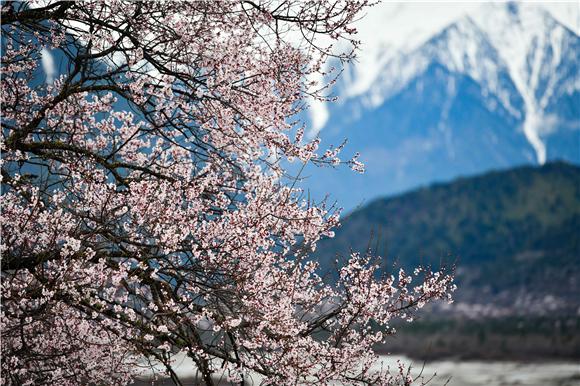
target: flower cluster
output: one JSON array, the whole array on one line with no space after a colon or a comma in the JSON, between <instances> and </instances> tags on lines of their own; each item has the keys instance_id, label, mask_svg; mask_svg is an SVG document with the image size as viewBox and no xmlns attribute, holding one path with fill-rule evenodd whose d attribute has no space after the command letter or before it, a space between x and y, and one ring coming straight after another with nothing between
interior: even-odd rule
<instances>
[{"instance_id":1,"label":"flower cluster","mask_svg":"<svg viewBox=\"0 0 580 386\"><path fill-rule=\"evenodd\" d=\"M128 384L143 356L166 366L167 374L177 380L170 357L178 351L192 357L204 383L211 385L215 376L225 375L232 381L240 381L251 374L262 376L265 384L391 384L411 381L404 368L376 371L372 345L385 339L390 319L407 318L427 301L446 297L453 288L451 276L443 273L416 272L425 279L413 288L407 274L377 280L378 266L367 257L353 255L339 273L338 284L329 284L320 277L320 267L308 257L322 236L331 236L340 216L335 208L309 202L283 169L284 162L293 159L316 164L340 164L339 147L320 152L318 138L306 143L296 118L309 96L317 96L306 81L330 55L350 59L352 52L336 54L331 44L346 40L356 47L351 22L367 3L358 1L168 2L114 1L70 2L7 2L2 4L2 165L1 374L3 384ZM52 82L41 82L41 56L52 50L61 63ZM359 172L364 168L355 158L345 162Z\"/></svg>"}]
</instances>

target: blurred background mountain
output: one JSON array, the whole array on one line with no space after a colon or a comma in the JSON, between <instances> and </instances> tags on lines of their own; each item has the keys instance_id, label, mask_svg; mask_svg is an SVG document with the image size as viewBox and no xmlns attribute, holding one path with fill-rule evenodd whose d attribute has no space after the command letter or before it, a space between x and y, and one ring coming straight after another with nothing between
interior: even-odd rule
<instances>
[{"instance_id":1,"label":"blurred background mountain","mask_svg":"<svg viewBox=\"0 0 580 386\"><path fill-rule=\"evenodd\" d=\"M577 236L580 229L580 167L559 162L546 164L542 167L522 167L508 171L487 173L481 176L459 179L450 183L438 184L394 197L378 199L347 216L333 238L321 241L315 254L322 265L329 266L340 256L347 256L350 251L385 256L389 259L388 266L397 265L407 268L428 263L436 267L443 263L457 264L459 285L458 300L472 303L483 303L494 299L490 315L502 313L543 315L556 312L573 313L580 312L580 240Z\"/></svg>"},{"instance_id":2,"label":"blurred background mountain","mask_svg":"<svg viewBox=\"0 0 580 386\"><path fill-rule=\"evenodd\" d=\"M340 98L336 104L313 104L311 116L313 127L312 136L320 133L323 145L338 144L348 139L343 155L359 152L367 170L365 175L355 175L347 170L309 170L304 174L314 176L305 182L313 197L322 199L327 192L347 211L377 197L401 192L437 181L447 181L458 176L467 176L495 169L503 169L526 164L542 164L549 160L564 160L580 164L580 44L577 3L544 5L536 3L422 4L383 4L361 21L361 27L370 28L376 23L374 35L366 36L363 31L360 62L348 67L332 92ZM384 20L374 20L384 13ZM556 18L551 11L563 16Z\"/></svg>"},{"instance_id":3,"label":"blurred background mountain","mask_svg":"<svg viewBox=\"0 0 580 386\"><path fill-rule=\"evenodd\" d=\"M347 216L333 238L319 242L316 255L324 269L330 269L336 261L352 252L368 253L385 257L384 272L396 271L400 267L411 269L418 265L457 265L457 290L453 306L442 305L421 314L423 319L401 327L394 343L385 348L416 356L439 355L496 358L522 358L550 356L569 356L580 359L580 241L578 234L580 227L580 167L556 161L540 167L521 167L506 171L494 172L435 185L393 197L378 199ZM481 345L482 336L503 335L488 343L492 346ZM556 339L563 325L567 330L567 339Z\"/></svg>"},{"instance_id":4,"label":"blurred background mountain","mask_svg":"<svg viewBox=\"0 0 580 386\"><path fill-rule=\"evenodd\" d=\"M324 269L330 267L338 256L367 251L388 258L387 271L395 265L407 267L423 264L457 263L458 290L454 306L434 308L415 323L399 326L399 333L385 350L421 357L455 356L473 358L523 359L557 357L580 358L580 41L579 3L511 3L418 4L381 4L361 22L362 48L360 61L346 69L333 91L340 101L329 105L312 103L310 137L320 135L323 146L348 140L343 155L359 151L367 170L362 176L345 170L311 168L302 173L310 198L321 199L327 196L346 209L342 227L337 230L335 238L322 241L315 252Z\"/></svg>"}]
</instances>

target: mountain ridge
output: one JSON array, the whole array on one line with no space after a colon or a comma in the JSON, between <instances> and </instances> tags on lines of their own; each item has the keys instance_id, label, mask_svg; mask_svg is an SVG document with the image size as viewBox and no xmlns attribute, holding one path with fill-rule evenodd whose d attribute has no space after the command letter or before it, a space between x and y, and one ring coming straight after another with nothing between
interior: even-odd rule
<instances>
[{"instance_id":1,"label":"mountain ridge","mask_svg":"<svg viewBox=\"0 0 580 386\"><path fill-rule=\"evenodd\" d=\"M384 101L404 87L427 68L431 62L437 62L451 71L469 76L481 85L485 93L494 94L502 103L505 109L517 119L522 118L524 134L537 153L537 161L541 164L546 161L545 147L541 141L538 125L546 122L542 121L544 110L547 110L560 72L555 70L560 66L566 51L578 53L578 35L558 21L545 10L528 11L525 16L530 16L538 22L521 26L523 18L518 14L528 8L513 3L488 5L493 10L477 18L470 15L466 15L444 28L416 49L386 62L384 73L363 97L363 105L370 109L379 107ZM498 29L497 19L507 19L511 17L516 21L499 23L502 32L498 33L491 32ZM566 92L572 93L580 91L580 86L573 81ZM565 41L571 39L575 40L574 48L566 50ZM510 40L526 41L521 48ZM387 77L399 79L398 83L392 83ZM486 25L490 21L494 22L493 26ZM549 61L550 68L540 68L547 66ZM539 79L542 74L546 79Z\"/></svg>"},{"instance_id":2,"label":"mountain ridge","mask_svg":"<svg viewBox=\"0 0 580 386\"><path fill-rule=\"evenodd\" d=\"M479 176L459 178L452 182L436 184L391 197L374 200L364 207L349 214L335 233L335 238L321 241L314 256L323 267L330 267L338 256L347 256L350 251L365 253L370 244L372 254L378 254L401 266L412 267L423 262L437 266L442 259L450 263L458 262L460 287L459 300L468 303L480 303L485 296L496 307L511 305L514 312L522 312L528 309L538 313L546 311L538 300L550 295L561 311L575 313L580 306L576 297L580 289L580 239L577 234L580 227L580 167L561 162L551 162L539 167L527 166L501 171L490 172ZM514 305L515 298L520 299L519 306Z\"/></svg>"},{"instance_id":3,"label":"mountain ridge","mask_svg":"<svg viewBox=\"0 0 580 386\"><path fill-rule=\"evenodd\" d=\"M488 10L477 19L472 15L463 16L439 31L417 47L408 51L388 50L391 60L377 59L383 65L381 74L366 93L346 97L343 101L329 107L329 118L321 134L323 144L337 144L348 138L345 152L360 152L362 161L367 165L368 177L355 177L344 173L312 172L316 180L305 185L321 198L330 191L340 204L350 208L366 199L402 191L435 181L448 180L459 175L477 174L484 171L527 164L540 164L550 160L562 159L580 164L580 61L580 37L547 13L525 5L486 4L481 7ZM350 83L345 79L342 94ZM499 31L491 33L489 24Z\"/></svg>"}]
</instances>

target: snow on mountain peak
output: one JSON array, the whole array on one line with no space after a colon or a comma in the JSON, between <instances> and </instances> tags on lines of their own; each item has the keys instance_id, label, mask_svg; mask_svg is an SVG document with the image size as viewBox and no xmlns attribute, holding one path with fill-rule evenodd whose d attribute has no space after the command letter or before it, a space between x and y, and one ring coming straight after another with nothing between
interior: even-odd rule
<instances>
[{"instance_id":1,"label":"snow on mountain peak","mask_svg":"<svg viewBox=\"0 0 580 386\"><path fill-rule=\"evenodd\" d=\"M568 32L547 11L523 4L508 3L508 4L492 4L483 12L474 16L476 21L486 33L492 45L496 48L506 64L511 78L523 99L525 106L525 116L523 126L524 134L536 152L538 163L543 164L546 160L546 148L541 138L542 128L546 120L542 107L545 107L547 99L554 91L555 79L561 58L563 32ZM548 78L548 82L551 86L542 92L538 92L538 87L542 82L541 76Z\"/></svg>"},{"instance_id":2,"label":"snow on mountain peak","mask_svg":"<svg viewBox=\"0 0 580 386\"><path fill-rule=\"evenodd\" d=\"M511 115L523 120L522 129L528 141L535 151L537 163L543 164L546 159L546 147L542 138L555 117L546 115L545 110L553 95L562 91L557 88L562 86L558 69L562 61L578 54L567 50L566 39L577 39L578 28L572 31L554 18L542 5L514 3L486 3L475 6L471 3L456 7L444 6L432 7L424 4L420 6L399 5L387 17L407 20L406 28L402 28L402 41L384 41L368 50L356 67L347 69L348 76L342 82L342 87L338 90L343 102L352 98L359 98L363 108L371 109L379 106L389 97L404 87L408 82L427 68L431 62L436 62L453 72L467 75L481 85L484 92L494 95ZM409 15L417 16L419 11L430 13L431 19L418 17L430 21L414 36L413 29L408 27ZM516 99L523 100L523 110L513 105L515 86ZM568 93L578 90L578 81L569 87ZM318 119L318 127L325 123ZM505 73L510 78L506 82Z\"/></svg>"}]
</instances>

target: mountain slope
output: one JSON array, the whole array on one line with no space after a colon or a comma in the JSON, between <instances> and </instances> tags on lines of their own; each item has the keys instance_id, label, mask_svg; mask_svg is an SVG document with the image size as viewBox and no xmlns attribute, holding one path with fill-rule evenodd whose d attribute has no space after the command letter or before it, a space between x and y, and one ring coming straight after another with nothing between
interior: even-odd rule
<instances>
[{"instance_id":1,"label":"mountain slope","mask_svg":"<svg viewBox=\"0 0 580 386\"><path fill-rule=\"evenodd\" d=\"M349 95L348 76L338 94L346 95L341 104L330 107L328 120L321 134L324 143L341 143L345 137L349 140L345 152L359 151L367 167L367 176L357 178L346 173L314 172L315 180L307 183L316 196L332 193L341 205L351 208L363 200L386 194L401 192L421 185L496 169L528 164L541 164L550 160L566 160L573 163L580 162L580 37L537 6L509 3L481 4L480 12L461 17L417 47L409 50L387 50L376 61L382 65L381 74L364 94Z\"/></svg>"},{"instance_id":2,"label":"mountain slope","mask_svg":"<svg viewBox=\"0 0 580 386\"><path fill-rule=\"evenodd\" d=\"M418 48L387 61L382 74L363 98L363 104L372 109L379 106L421 74L433 63L438 63L452 73L466 75L482 86L482 96L494 96L513 117L522 119L522 132L534 150L537 162L541 164L547 160L545 140L553 134L554 126L570 124L579 130L578 114L573 115L569 107L575 102L580 102L580 84L577 76L580 51L580 40L576 34L561 24L546 11L524 4L506 3L500 4L485 4L479 13L461 18L444 29ZM494 110L494 104L488 105L489 110Z\"/></svg>"},{"instance_id":3,"label":"mountain slope","mask_svg":"<svg viewBox=\"0 0 580 386\"><path fill-rule=\"evenodd\" d=\"M420 263L458 262L460 270L459 279L464 285L460 292L460 299L479 298L483 289L499 298L513 302L517 292L523 296L544 297L548 294L562 300L564 308L580 306L576 297L580 287L580 168L566 163L549 163L541 167L523 167L506 171L490 173L476 177L459 179L451 183L436 185L391 198L379 199L347 216L334 239L323 240L317 249L317 256L323 266L329 266L338 255L347 255L350 250L365 252L370 244L372 251L404 266L413 266ZM511 300L502 298L512 293Z\"/></svg>"}]
</instances>

